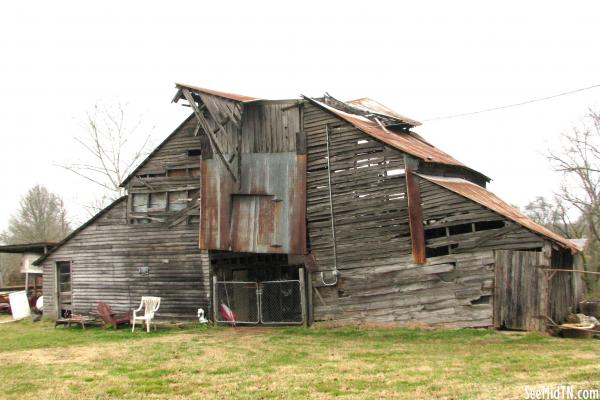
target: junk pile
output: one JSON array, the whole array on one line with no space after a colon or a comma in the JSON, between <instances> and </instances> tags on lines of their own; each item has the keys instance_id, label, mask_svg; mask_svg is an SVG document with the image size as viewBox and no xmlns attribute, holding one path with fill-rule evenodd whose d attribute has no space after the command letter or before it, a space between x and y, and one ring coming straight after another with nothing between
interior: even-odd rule
<instances>
[{"instance_id":1,"label":"junk pile","mask_svg":"<svg viewBox=\"0 0 600 400\"><path fill-rule=\"evenodd\" d=\"M588 301L580 303L580 309L582 313L568 315L565 323L559 325L561 336L568 338L585 338L600 337L600 302L586 302Z\"/></svg>"}]
</instances>

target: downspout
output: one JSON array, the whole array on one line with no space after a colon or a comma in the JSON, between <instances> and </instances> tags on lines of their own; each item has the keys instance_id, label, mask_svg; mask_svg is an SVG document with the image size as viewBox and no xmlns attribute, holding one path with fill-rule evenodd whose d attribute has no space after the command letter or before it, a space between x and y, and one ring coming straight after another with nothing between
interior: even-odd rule
<instances>
[{"instance_id":1,"label":"downspout","mask_svg":"<svg viewBox=\"0 0 600 400\"><path fill-rule=\"evenodd\" d=\"M330 151L330 139L329 124L326 124L325 128L326 138L327 161L328 181L329 201L331 221L332 238L333 246L333 260L334 268L331 275L335 278L333 282L326 282L324 279L324 272L320 273L321 277L321 281L323 285L328 286L335 286L338 281L337 256L336 239L335 229L334 214L332 195L331 174Z\"/></svg>"}]
</instances>

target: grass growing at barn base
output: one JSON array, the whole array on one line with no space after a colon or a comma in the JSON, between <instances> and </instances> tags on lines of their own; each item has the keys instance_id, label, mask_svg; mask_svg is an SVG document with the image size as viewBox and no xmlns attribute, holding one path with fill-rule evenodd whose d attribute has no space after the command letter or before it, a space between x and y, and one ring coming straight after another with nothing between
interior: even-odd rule
<instances>
[{"instance_id":1,"label":"grass growing at barn base","mask_svg":"<svg viewBox=\"0 0 600 400\"><path fill-rule=\"evenodd\" d=\"M16 399L65 398L113 399L240 398L445 398L452 399L525 398L525 386L569 384L586 389L600 388L600 340L570 340L545 337L538 334L507 334L486 330L448 330L430 331L403 329L390 330L277 328L217 328L197 327L162 329L152 333L108 330L97 328L55 328L49 323L20 322L0 325L0 398Z\"/></svg>"}]
</instances>

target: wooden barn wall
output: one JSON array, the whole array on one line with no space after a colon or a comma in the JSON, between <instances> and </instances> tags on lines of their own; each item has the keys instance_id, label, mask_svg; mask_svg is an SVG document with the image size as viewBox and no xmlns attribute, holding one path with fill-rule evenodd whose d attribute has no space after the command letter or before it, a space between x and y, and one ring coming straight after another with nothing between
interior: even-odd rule
<instances>
[{"instance_id":1,"label":"wooden barn wall","mask_svg":"<svg viewBox=\"0 0 600 400\"><path fill-rule=\"evenodd\" d=\"M316 260L315 270L312 274L314 321L336 320L341 321L366 320L376 322L406 323L415 321L434 324L451 324L459 326L488 326L492 324L491 289L493 285L493 251L433 257L424 265L415 265L412 261L405 190L404 154L376 141L339 119L311 105L306 105L304 112L304 128L307 139L307 215L310 249ZM330 140L332 192L340 279L336 286L324 286L319 271L333 270L333 258L327 169L325 124L330 124ZM331 282L332 278L326 271L325 281Z\"/></svg>"},{"instance_id":2,"label":"wooden barn wall","mask_svg":"<svg viewBox=\"0 0 600 400\"><path fill-rule=\"evenodd\" d=\"M429 256L425 265L415 265L412 260L408 222L403 153L378 142L336 117L310 104L306 104L303 117L307 143L307 218L309 249L315 258L311 279L313 290L313 316L315 321L370 321L377 322L446 324L458 326L493 326L494 250L499 248L533 250L542 248L545 240L480 205L423 179L418 179L426 230L443 228L444 233L427 239L427 246L433 249L446 248L445 255ZM333 245L331 228L326 151L326 123L330 127L331 178L339 276L337 286L326 286L333 278L329 271L333 270ZM454 231L456 225L469 227L469 232Z\"/></svg>"},{"instance_id":3,"label":"wooden barn wall","mask_svg":"<svg viewBox=\"0 0 600 400\"><path fill-rule=\"evenodd\" d=\"M425 265L412 264L412 256L405 256L365 263L365 267L342 270L337 287L319 287L318 283L314 283L315 293L313 300L315 321L366 321L380 323L422 323L436 325L449 325L463 327L484 327L493 325L492 293L494 273L494 256L492 251L474 253L456 254L428 259Z\"/></svg>"},{"instance_id":4,"label":"wooden barn wall","mask_svg":"<svg viewBox=\"0 0 600 400\"><path fill-rule=\"evenodd\" d=\"M194 319L198 307L209 311L210 299L209 271L210 265L209 256L198 249L198 230L196 225L181 224L169 229L161 224L149 224L131 225L126 222L126 201L121 201L105 214L80 232L43 262L45 313L51 317L56 315L54 272L58 261L71 261L73 312L85 314L94 313L98 302L102 301L111 305L116 312L124 312L138 307L141 296L158 296L163 299L157 318L174 319ZM141 275L138 269L143 266L149 267L149 275Z\"/></svg>"}]
</instances>

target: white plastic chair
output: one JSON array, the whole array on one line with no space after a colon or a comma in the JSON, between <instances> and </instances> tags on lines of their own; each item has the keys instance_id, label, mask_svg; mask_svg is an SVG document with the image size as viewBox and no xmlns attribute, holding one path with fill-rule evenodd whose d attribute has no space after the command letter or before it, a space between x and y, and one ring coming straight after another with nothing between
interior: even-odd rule
<instances>
[{"instance_id":1,"label":"white plastic chair","mask_svg":"<svg viewBox=\"0 0 600 400\"><path fill-rule=\"evenodd\" d=\"M160 306L161 299L160 297L142 296L141 301L139 308L133 311L132 333L134 332L136 321L145 321L146 323L147 332L150 332L150 323L154 318L155 313L157 312ZM137 313L141 311L144 307L144 316L138 316ZM156 331L156 324L153 325Z\"/></svg>"}]
</instances>

